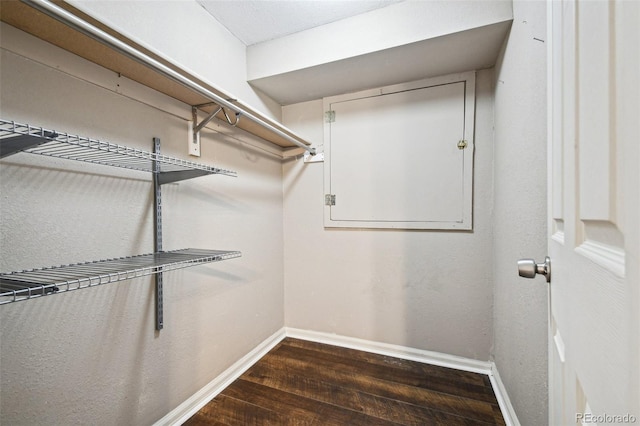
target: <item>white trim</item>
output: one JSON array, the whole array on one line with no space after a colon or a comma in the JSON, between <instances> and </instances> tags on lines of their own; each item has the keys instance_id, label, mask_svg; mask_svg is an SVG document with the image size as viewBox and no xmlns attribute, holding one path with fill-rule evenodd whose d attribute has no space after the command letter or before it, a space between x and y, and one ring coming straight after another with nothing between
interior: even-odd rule
<instances>
[{"instance_id":1,"label":"white trim","mask_svg":"<svg viewBox=\"0 0 640 426\"><path fill-rule=\"evenodd\" d=\"M153 426L176 425L180 425L183 423L197 412L246 371L285 338L285 330L281 329L268 338L214 379L193 395L162 418L157 421Z\"/></svg>"},{"instance_id":2,"label":"white trim","mask_svg":"<svg viewBox=\"0 0 640 426\"><path fill-rule=\"evenodd\" d=\"M621 278L625 278L625 254L624 250L595 241L591 240L586 240L574 250L579 254L587 258Z\"/></svg>"},{"instance_id":3,"label":"white trim","mask_svg":"<svg viewBox=\"0 0 640 426\"><path fill-rule=\"evenodd\" d=\"M487 361L482 361L436 352L377 342L333 334L290 328L285 328L287 337L289 337L353 349L414 361L471 372L489 375L491 372L491 363Z\"/></svg>"},{"instance_id":4,"label":"white trim","mask_svg":"<svg viewBox=\"0 0 640 426\"><path fill-rule=\"evenodd\" d=\"M396 358L488 375L501 411L507 426L521 426L494 363L489 361L481 361L453 355L378 342L327 333L285 327L271 336L180 405L155 423L153 426L180 425L192 416L265 355L286 337L326 344L389 356Z\"/></svg>"},{"instance_id":5,"label":"white trim","mask_svg":"<svg viewBox=\"0 0 640 426\"><path fill-rule=\"evenodd\" d=\"M504 384L501 379L496 366L495 363L491 362L491 370L489 377L491 383L502 414L506 424L506 426L520 426L520 423L506 391Z\"/></svg>"},{"instance_id":6,"label":"white trim","mask_svg":"<svg viewBox=\"0 0 640 426\"><path fill-rule=\"evenodd\" d=\"M558 329L556 328L553 338L558 354L560 360L564 365L565 361L565 345L560 333Z\"/></svg>"}]
</instances>

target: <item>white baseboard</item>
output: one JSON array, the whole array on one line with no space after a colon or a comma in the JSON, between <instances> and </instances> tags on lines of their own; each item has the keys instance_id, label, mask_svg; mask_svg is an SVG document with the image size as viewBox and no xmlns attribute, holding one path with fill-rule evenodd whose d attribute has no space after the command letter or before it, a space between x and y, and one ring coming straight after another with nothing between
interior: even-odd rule
<instances>
[{"instance_id":1,"label":"white baseboard","mask_svg":"<svg viewBox=\"0 0 640 426\"><path fill-rule=\"evenodd\" d=\"M521 426L509 398L504 384L501 379L496 366L495 363L491 362L492 366L492 370L489 376L494 392L506 424L506 426Z\"/></svg>"},{"instance_id":2,"label":"white baseboard","mask_svg":"<svg viewBox=\"0 0 640 426\"><path fill-rule=\"evenodd\" d=\"M268 338L249 353L230 367L191 397L154 424L153 426L180 425L197 412L286 337L310 341L369 352L387 356L487 375L490 380L507 426L520 426L503 384L493 362L476 360L442 353L371 341L333 334L290 328L283 328Z\"/></svg>"},{"instance_id":3,"label":"white baseboard","mask_svg":"<svg viewBox=\"0 0 640 426\"><path fill-rule=\"evenodd\" d=\"M188 399L155 423L154 426L176 425L180 425L196 413L223 390L240 376L281 341L285 338L285 330L281 329L264 341L242 358Z\"/></svg>"},{"instance_id":4,"label":"white baseboard","mask_svg":"<svg viewBox=\"0 0 640 426\"><path fill-rule=\"evenodd\" d=\"M322 343L384 355L402 359L415 361L433 365L452 368L465 371L489 375L491 372L491 363L432 351L423 350L402 346L366 340L326 333L296 329L292 328L286 328L286 336L294 338Z\"/></svg>"}]
</instances>

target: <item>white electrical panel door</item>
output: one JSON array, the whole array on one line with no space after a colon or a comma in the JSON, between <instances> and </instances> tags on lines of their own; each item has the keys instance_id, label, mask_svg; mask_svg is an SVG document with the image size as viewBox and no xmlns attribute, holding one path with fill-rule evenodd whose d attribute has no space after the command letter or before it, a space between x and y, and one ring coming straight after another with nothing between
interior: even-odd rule
<instances>
[{"instance_id":1,"label":"white electrical panel door","mask_svg":"<svg viewBox=\"0 0 640 426\"><path fill-rule=\"evenodd\" d=\"M461 74L350 94L325 98L325 227L425 229L472 229L472 194L475 73Z\"/></svg>"}]
</instances>

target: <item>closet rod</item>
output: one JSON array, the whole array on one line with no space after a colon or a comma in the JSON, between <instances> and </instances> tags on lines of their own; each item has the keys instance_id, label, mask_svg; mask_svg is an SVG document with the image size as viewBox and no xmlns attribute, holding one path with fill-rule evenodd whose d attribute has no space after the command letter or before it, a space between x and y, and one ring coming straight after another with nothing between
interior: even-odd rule
<instances>
[{"instance_id":1,"label":"closet rod","mask_svg":"<svg viewBox=\"0 0 640 426\"><path fill-rule=\"evenodd\" d=\"M229 102L211 91L154 59L123 42L47 0L21 0L25 3L39 10L49 16L114 49L132 59L181 84L210 99L218 105L235 111L248 119L282 137L313 155L317 154L315 148L310 147L292 137L261 118L242 108Z\"/></svg>"}]
</instances>

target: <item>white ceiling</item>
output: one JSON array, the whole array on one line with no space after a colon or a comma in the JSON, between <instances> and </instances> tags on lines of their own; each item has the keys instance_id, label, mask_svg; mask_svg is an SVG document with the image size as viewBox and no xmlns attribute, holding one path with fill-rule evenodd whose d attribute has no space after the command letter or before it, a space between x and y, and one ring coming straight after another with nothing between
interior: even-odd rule
<instances>
[{"instance_id":1,"label":"white ceiling","mask_svg":"<svg viewBox=\"0 0 640 426\"><path fill-rule=\"evenodd\" d=\"M510 27L513 16L511 0L469 1L385 0L195 0L247 47L247 83L283 106L335 95L422 79L435 76L488 68L494 65Z\"/></svg>"},{"instance_id":2,"label":"white ceiling","mask_svg":"<svg viewBox=\"0 0 640 426\"><path fill-rule=\"evenodd\" d=\"M212 16L247 46L281 37L377 9L399 2L404 0L252 0L197 0Z\"/></svg>"}]
</instances>

